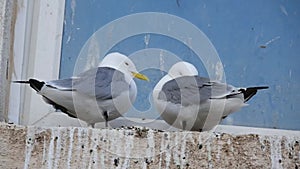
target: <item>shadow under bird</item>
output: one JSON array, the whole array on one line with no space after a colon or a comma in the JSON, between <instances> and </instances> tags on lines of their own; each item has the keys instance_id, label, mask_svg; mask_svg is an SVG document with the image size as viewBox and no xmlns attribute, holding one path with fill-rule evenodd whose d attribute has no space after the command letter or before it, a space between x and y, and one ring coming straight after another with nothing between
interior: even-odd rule
<instances>
[{"instance_id":1,"label":"shadow under bird","mask_svg":"<svg viewBox=\"0 0 300 169\"><path fill-rule=\"evenodd\" d=\"M136 78L149 81L148 77L142 74L138 73L134 64L128 57L122 54L115 52L116 53L111 53L104 57L104 58L97 68L93 68L82 73L75 77L65 79L48 81L48 82L41 81L34 79L30 79L27 81L14 81L14 83L24 83L28 84L42 97L45 102L51 105L56 109L60 110L71 117L80 119L88 123L88 125L94 127L95 123L100 122L105 122L106 128L108 121L119 117L129 110L136 98L137 92L137 88L133 78Z\"/></svg>"},{"instance_id":2,"label":"shadow under bird","mask_svg":"<svg viewBox=\"0 0 300 169\"><path fill-rule=\"evenodd\" d=\"M167 75L166 75L158 82L153 91L153 95L154 105L161 115L162 118L170 125L179 129L195 131L204 131L209 130L216 126L219 122L230 114L237 111L248 104L245 103L254 96L258 90L269 88L267 86L263 86L242 88L237 88L231 85L212 80L207 78L198 76L198 71L193 65L187 62L178 62L171 67Z\"/></svg>"}]
</instances>

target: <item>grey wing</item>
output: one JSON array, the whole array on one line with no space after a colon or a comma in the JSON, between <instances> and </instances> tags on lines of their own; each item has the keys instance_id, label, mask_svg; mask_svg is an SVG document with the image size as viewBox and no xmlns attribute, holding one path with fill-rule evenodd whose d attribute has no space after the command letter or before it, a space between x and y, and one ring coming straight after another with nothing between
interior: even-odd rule
<instances>
[{"instance_id":1,"label":"grey wing","mask_svg":"<svg viewBox=\"0 0 300 169\"><path fill-rule=\"evenodd\" d=\"M210 81L204 78L198 78L195 76L185 76L183 77L176 78L172 80L171 80L164 84L160 93L159 94L159 99L163 100L177 104L187 105L194 104L198 104L210 98L210 88L208 87L204 87L205 82L206 83Z\"/></svg>"},{"instance_id":2,"label":"grey wing","mask_svg":"<svg viewBox=\"0 0 300 169\"><path fill-rule=\"evenodd\" d=\"M204 88L209 90L209 92L206 92L207 96L209 96L210 99L219 99L226 98L231 95L240 94L241 92L237 89L231 85L223 83L216 81L211 81L210 79L206 78L196 77L197 81L198 81L198 85L200 92L202 95L201 90L205 91ZM199 83L200 79L205 79L203 83ZM202 89L201 87L202 84Z\"/></svg>"},{"instance_id":3,"label":"grey wing","mask_svg":"<svg viewBox=\"0 0 300 169\"><path fill-rule=\"evenodd\" d=\"M117 97L121 93L124 91L128 90L129 86L129 85L125 80L125 75L121 72L112 68L106 67L99 67L87 71L81 74L79 74L78 78L74 80L73 85L73 87L76 91L92 97L95 97L102 100L111 99Z\"/></svg>"},{"instance_id":4,"label":"grey wing","mask_svg":"<svg viewBox=\"0 0 300 169\"><path fill-rule=\"evenodd\" d=\"M79 76L64 79L54 80L47 82L46 81L46 86L53 88L55 88L59 90L73 91L75 90L74 85L80 85L84 84L82 82L86 80L88 80L88 78L92 78L94 76L95 78L96 74L97 68L93 68L78 75Z\"/></svg>"},{"instance_id":5,"label":"grey wing","mask_svg":"<svg viewBox=\"0 0 300 169\"><path fill-rule=\"evenodd\" d=\"M63 91L72 91L74 90L72 86L72 83L73 79L71 78L66 79L55 80L47 82L46 81L46 86L49 87L57 89Z\"/></svg>"},{"instance_id":6,"label":"grey wing","mask_svg":"<svg viewBox=\"0 0 300 169\"><path fill-rule=\"evenodd\" d=\"M185 77L180 77L167 82L163 87L161 92L159 94L159 99L165 100L176 104L181 104L185 106L187 105L203 103L209 99L217 99L226 97L227 95L231 93L233 87L232 86L210 80L210 79L197 76L183 76Z\"/></svg>"}]
</instances>

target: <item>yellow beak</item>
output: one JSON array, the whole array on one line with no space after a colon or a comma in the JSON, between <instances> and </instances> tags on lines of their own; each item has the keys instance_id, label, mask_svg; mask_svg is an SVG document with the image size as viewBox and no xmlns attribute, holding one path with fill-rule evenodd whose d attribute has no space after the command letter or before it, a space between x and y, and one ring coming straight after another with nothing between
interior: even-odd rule
<instances>
[{"instance_id":1,"label":"yellow beak","mask_svg":"<svg viewBox=\"0 0 300 169\"><path fill-rule=\"evenodd\" d=\"M145 75L139 73L133 72L132 73L135 78L137 78L143 80L150 81L148 77Z\"/></svg>"}]
</instances>

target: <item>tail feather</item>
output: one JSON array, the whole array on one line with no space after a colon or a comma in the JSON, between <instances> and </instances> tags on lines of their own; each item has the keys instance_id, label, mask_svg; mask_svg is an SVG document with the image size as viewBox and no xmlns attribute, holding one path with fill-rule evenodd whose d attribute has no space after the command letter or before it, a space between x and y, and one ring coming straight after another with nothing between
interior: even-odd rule
<instances>
[{"instance_id":1,"label":"tail feather","mask_svg":"<svg viewBox=\"0 0 300 169\"><path fill-rule=\"evenodd\" d=\"M61 105L55 102L48 98L44 95L42 95L44 101L49 104L53 106L55 109L60 110L70 116L70 117L77 118L76 113L75 114L69 111L68 110L68 109ZM37 79L30 79L27 81L11 81L14 83L29 84L30 86L31 87L38 92L40 91L45 84L45 82L36 80Z\"/></svg>"},{"instance_id":2,"label":"tail feather","mask_svg":"<svg viewBox=\"0 0 300 169\"><path fill-rule=\"evenodd\" d=\"M37 79L30 79L27 81L13 81L13 83L17 83L30 84L30 88L31 86L34 90L39 91L40 91L43 86L44 86L45 82L36 80Z\"/></svg>"},{"instance_id":3,"label":"tail feather","mask_svg":"<svg viewBox=\"0 0 300 169\"><path fill-rule=\"evenodd\" d=\"M267 89L270 87L266 86L260 86L256 87L249 87L245 89L240 89L244 95L244 102L246 102L252 98L257 92L259 90L263 89Z\"/></svg>"}]
</instances>

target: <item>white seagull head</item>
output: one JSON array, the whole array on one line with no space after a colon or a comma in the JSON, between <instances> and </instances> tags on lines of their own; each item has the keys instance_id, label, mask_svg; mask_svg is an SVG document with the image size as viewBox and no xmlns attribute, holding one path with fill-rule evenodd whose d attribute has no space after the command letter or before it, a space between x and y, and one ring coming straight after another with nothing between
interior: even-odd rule
<instances>
[{"instance_id":1,"label":"white seagull head","mask_svg":"<svg viewBox=\"0 0 300 169\"><path fill-rule=\"evenodd\" d=\"M149 81L148 77L142 74L138 73L137 68L136 70L135 64L132 62L133 61L123 54L117 52L113 52L105 56L105 57L99 65L99 67L110 67L120 71L125 74L131 75L131 77L134 77L143 80Z\"/></svg>"},{"instance_id":2,"label":"white seagull head","mask_svg":"<svg viewBox=\"0 0 300 169\"><path fill-rule=\"evenodd\" d=\"M196 68L191 64L187 62L181 61L182 62L178 62L171 67L168 73L172 78L175 78L185 76L193 76L198 75L198 72Z\"/></svg>"}]
</instances>

